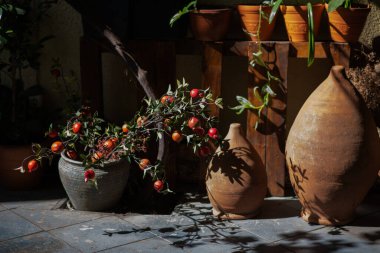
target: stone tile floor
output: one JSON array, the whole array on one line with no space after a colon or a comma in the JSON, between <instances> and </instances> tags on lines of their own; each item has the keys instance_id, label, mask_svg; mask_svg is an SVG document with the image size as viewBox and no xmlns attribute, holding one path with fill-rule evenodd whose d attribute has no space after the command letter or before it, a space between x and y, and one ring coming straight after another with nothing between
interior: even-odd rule
<instances>
[{"instance_id":1,"label":"stone tile floor","mask_svg":"<svg viewBox=\"0 0 380 253\"><path fill-rule=\"evenodd\" d=\"M170 215L145 215L134 213L81 212L61 208L66 200L64 193L52 191L14 192L0 191L0 252L126 252L130 253L139 252L163 252L167 253L188 252L200 253L205 252L229 253L234 252L255 252L260 253L275 252L329 252L353 252L357 253L380 252L380 191L377 189L369 194L364 202L358 209L358 216L351 224L341 227L329 227L308 224L298 217L300 205L297 199L292 197L276 198L267 198L259 216L255 219L236 221L220 221L212 217L210 205L206 196L191 194L187 194Z\"/></svg>"}]
</instances>

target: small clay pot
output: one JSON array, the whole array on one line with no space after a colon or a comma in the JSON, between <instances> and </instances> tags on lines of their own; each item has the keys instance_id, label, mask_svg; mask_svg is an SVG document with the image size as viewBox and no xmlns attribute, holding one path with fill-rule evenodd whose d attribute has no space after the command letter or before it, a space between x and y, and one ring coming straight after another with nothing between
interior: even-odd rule
<instances>
[{"instance_id":1,"label":"small clay pot","mask_svg":"<svg viewBox=\"0 0 380 253\"><path fill-rule=\"evenodd\" d=\"M306 5L298 6L293 6L281 5L281 11L283 14L285 22L287 33L288 33L289 41L296 42L308 42L308 22L307 7ZM312 6L313 11L314 31L314 37L316 37L318 33L320 25L321 17L325 6L321 4L317 4Z\"/></svg>"},{"instance_id":2,"label":"small clay pot","mask_svg":"<svg viewBox=\"0 0 380 253\"><path fill-rule=\"evenodd\" d=\"M237 9L240 15L242 25L243 29L250 33L246 35L253 41L259 41L256 35L258 31L259 22L260 18L260 6L250 5L237 5ZM268 20L262 17L261 19L260 36L261 41L269 41L274 30L277 14L274 19L270 25ZM261 9L268 17L273 7L267 6L261 6Z\"/></svg>"},{"instance_id":3,"label":"small clay pot","mask_svg":"<svg viewBox=\"0 0 380 253\"><path fill-rule=\"evenodd\" d=\"M265 168L259 156L245 136L239 123L230 124L230 129L225 139L225 143L217 149L211 160L207 170L206 179L206 186L209 199L213 207L213 214L218 217L224 219L245 219L253 217L257 215L262 204L267 191L267 178Z\"/></svg>"},{"instance_id":4,"label":"small clay pot","mask_svg":"<svg viewBox=\"0 0 380 253\"><path fill-rule=\"evenodd\" d=\"M292 185L302 205L301 215L304 220L311 223L318 223L324 225L343 225L350 222L354 217L355 210L375 181L380 167L380 141L373 118L364 101L358 92L347 78L343 66L333 66L328 77L308 98L299 112L288 135L286 146L286 161Z\"/></svg>"},{"instance_id":5,"label":"small clay pot","mask_svg":"<svg viewBox=\"0 0 380 253\"><path fill-rule=\"evenodd\" d=\"M368 15L371 9L367 6L364 6L360 8L347 8L339 7L335 10L331 12L328 12L329 26L330 33L332 41L339 42L343 42L356 43L358 40L365 24ZM326 11L328 8L328 4L326 4Z\"/></svg>"},{"instance_id":6,"label":"small clay pot","mask_svg":"<svg viewBox=\"0 0 380 253\"><path fill-rule=\"evenodd\" d=\"M190 13L190 21L191 29L195 39L203 41L219 41L224 39L229 29L232 11L231 9L200 9L202 10L197 10Z\"/></svg>"}]
</instances>

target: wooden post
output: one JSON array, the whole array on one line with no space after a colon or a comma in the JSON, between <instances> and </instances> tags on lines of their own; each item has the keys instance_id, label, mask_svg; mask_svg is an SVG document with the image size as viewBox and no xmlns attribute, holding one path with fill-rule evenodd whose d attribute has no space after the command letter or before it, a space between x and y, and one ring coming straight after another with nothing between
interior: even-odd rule
<instances>
[{"instance_id":1,"label":"wooden post","mask_svg":"<svg viewBox=\"0 0 380 253\"><path fill-rule=\"evenodd\" d=\"M253 112L248 112L247 119L247 137L254 146L266 168L268 180L268 188L270 196L284 196L285 192L285 178L286 173L285 156L284 152L285 148L285 127L286 111L287 89L287 74L289 47L289 43L265 43L262 48L264 61L267 62L273 73L282 79L282 84L274 83L271 86L277 95L271 101L270 107L262 112L261 121L257 114ZM261 88L265 82L266 74L264 69L255 68L249 67L250 79L251 84L248 89L248 98L252 103L256 105L260 103L253 93L255 85ZM258 48L258 44L253 42L248 46L248 59L252 60L252 53L257 52ZM254 129L255 125L258 120L262 122L258 126L256 130Z\"/></svg>"},{"instance_id":2,"label":"wooden post","mask_svg":"<svg viewBox=\"0 0 380 253\"><path fill-rule=\"evenodd\" d=\"M203 47L202 70L202 88L206 88L210 87L210 89L214 96L214 98L221 96L221 83L222 67L223 45L222 43L204 42ZM219 116L219 108L215 106L210 107L212 116Z\"/></svg>"}]
</instances>

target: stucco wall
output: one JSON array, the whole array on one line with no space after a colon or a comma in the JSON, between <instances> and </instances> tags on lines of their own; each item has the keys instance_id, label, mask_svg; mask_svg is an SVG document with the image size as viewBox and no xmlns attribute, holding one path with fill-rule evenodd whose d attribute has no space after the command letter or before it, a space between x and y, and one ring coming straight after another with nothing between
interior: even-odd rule
<instances>
[{"instance_id":1,"label":"stucco wall","mask_svg":"<svg viewBox=\"0 0 380 253\"><path fill-rule=\"evenodd\" d=\"M52 58L59 58L63 68L67 71L72 70L80 80L79 43L82 32L81 16L69 5L64 0L59 0L57 4L52 6L52 8L48 11L48 15L41 20L39 34L40 36L53 35L54 37L45 44L40 60L41 65L37 75L37 79L42 86L46 89L47 94L46 98L48 106L56 107L60 106L64 102L62 95L57 91L54 79L50 73L50 69L53 63Z\"/></svg>"}]
</instances>

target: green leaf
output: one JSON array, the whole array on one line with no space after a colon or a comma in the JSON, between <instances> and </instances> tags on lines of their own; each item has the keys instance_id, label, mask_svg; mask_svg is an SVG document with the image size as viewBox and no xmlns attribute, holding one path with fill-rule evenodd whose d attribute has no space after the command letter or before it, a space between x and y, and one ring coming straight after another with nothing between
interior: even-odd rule
<instances>
[{"instance_id":1,"label":"green leaf","mask_svg":"<svg viewBox=\"0 0 380 253\"><path fill-rule=\"evenodd\" d=\"M237 105L239 106L236 106L229 109L236 111L236 114L239 115L243 113L245 109L245 107L241 105Z\"/></svg>"},{"instance_id":2,"label":"green leaf","mask_svg":"<svg viewBox=\"0 0 380 253\"><path fill-rule=\"evenodd\" d=\"M264 85L262 88L262 92L265 93L269 94L270 96L275 97L276 95L276 94L271 88L268 84Z\"/></svg>"},{"instance_id":3,"label":"green leaf","mask_svg":"<svg viewBox=\"0 0 380 253\"><path fill-rule=\"evenodd\" d=\"M0 35L0 45L3 45L7 43L8 41L6 38Z\"/></svg>"},{"instance_id":4,"label":"green leaf","mask_svg":"<svg viewBox=\"0 0 380 253\"><path fill-rule=\"evenodd\" d=\"M271 24L273 21L279 8L282 3L283 0L277 0L273 6L271 12L269 16L269 23Z\"/></svg>"},{"instance_id":5,"label":"green leaf","mask_svg":"<svg viewBox=\"0 0 380 253\"><path fill-rule=\"evenodd\" d=\"M263 59L262 58L262 51L259 51L255 53L252 53L253 57L253 60L251 62L251 66L254 67L256 63L257 64L263 67L268 68Z\"/></svg>"},{"instance_id":6,"label":"green leaf","mask_svg":"<svg viewBox=\"0 0 380 253\"><path fill-rule=\"evenodd\" d=\"M236 100L241 104L243 105L249 103L250 103L250 101L244 97L240 96L236 96Z\"/></svg>"},{"instance_id":7,"label":"green leaf","mask_svg":"<svg viewBox=\"0 0 380 253\"><path fill-rule=\"evenodd\" d=\"M328 12L331 12L335 10L339 7L343 5L345 2L345 0L330 0L328 3Z\"/></svg>"},{"instance_id":8,"label":"green leaf","mask_svg":"<svg viewBox=\"0 0 380 253\"><path fill-rule=\"evenodd\" d=\"M259 100L262 102L263 102L263 100L261 96L259 90L258 92L259 88L260 87L256 86L254 88L254 96Z\"/></svg>"},{"instance_id":9,"label":"green leaf","mask_svg":"<svg viewBox=\"0 0 380 253\"><path fill-rule=\"evenodd\" d=\"M222 98L217 98L215 101L215 105L220 108L223 109L222 100Z\"/></svg>"},{"instance_id":10,"label":"green leaf","mask_svg":"<svg viewBox=\"0 0 380 253\"><path fill-rule=\"evenodd\" d=\"M17 7L16 6L15 10L18 15L23 15L27 12L25 10Z\"/></svg>"},{"instance_id":11,"label":"green leaf","mask_svg":"<svg viewBox=\"0 0 380 253\"><path fill-rule=\"evenodd\" d=\"M309 68L313 63L314 61L315 48L314 35L314 27L313 14L312 5L309 1L307 4L308 18L308 64L307 64Z\"/></svg>"},{"instance_id":12,"label":"green leaf","mask_svg":"<svg viewBox=\"0 0 380 253\"><path fill-rule=\"evenodd\" d=\"M186 6L181 10L177 12L177 13L173 15L169 22L170 27L174 27L173 26L177 20L181 18L184 15L190 12L195 9L196 9L197 0L193 0L195 1L192 1Z\"/></svg>"}]
</instances>

